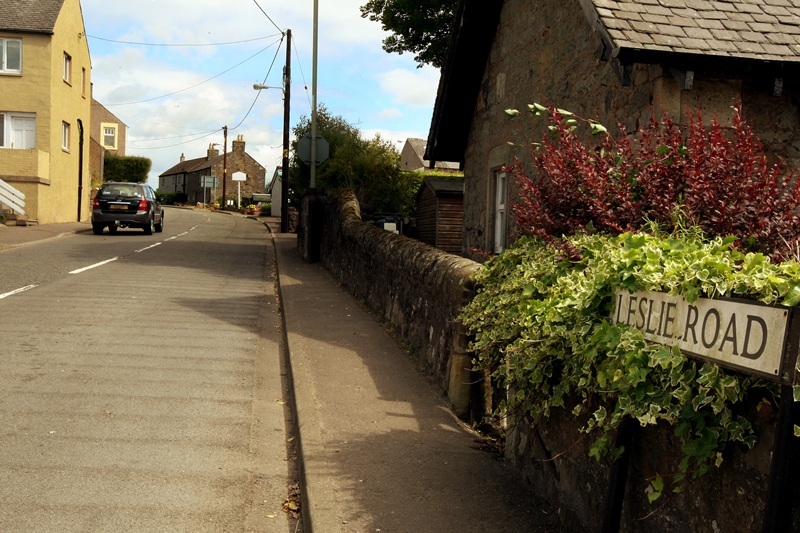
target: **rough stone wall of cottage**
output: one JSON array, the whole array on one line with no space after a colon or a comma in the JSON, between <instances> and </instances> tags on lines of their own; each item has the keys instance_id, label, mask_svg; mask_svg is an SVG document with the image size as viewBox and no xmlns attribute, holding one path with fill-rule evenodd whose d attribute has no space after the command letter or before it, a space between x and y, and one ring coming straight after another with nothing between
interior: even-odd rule
<instances>
[{"instance_id":1,"label":"rough stone wall of cottage","mask_svg":"<svg viewBox=\"0 0 800 533\"><path fill-rule=\"evenodd\" d=\"M578 1L548 0L533 3L520 0L505 1L497 34L485 72L465 156L464 249L492 250L493 224L494 172L514 160L515 155L528 156L508 143L524 146L542 137L545 120L525 113L528 103L552 104L611 126L620 121L630 132L650 118L651 105L660 106L675 119L682 120L685 107L701 108L707 120L715 116L725 124L731 117L730 105L738 98L743 104L745 116L771 152L799 161L797 108L787 87L781 97L772 96L772 84L759 81L728 80L713 72L696 72L693 90L681 91L670 70L659 65L635 65L630 86L622 85L611 63L600 60L601 38L592 32ZM648 504L645 493L648 481L658 473L676 472L681 453L672 436L672 427L649 428L636 438L627 488L622 531L673 531L677 528L696 531L738 531L760 529L767 489L774 420L758 421L759 445L748 453L735 452L731 460L693 484L691 489L678 496L667 495L655 505ZM575 512L575 518L591 531L600 529L608 487L609 467L588 458L588 442L582 440L575 421L571 416L555 417L533 431L525 423L509 430L505 455L542 497ZM511 107L523 111L511 121L503 111Z\"/></svg>"}]
</instances>

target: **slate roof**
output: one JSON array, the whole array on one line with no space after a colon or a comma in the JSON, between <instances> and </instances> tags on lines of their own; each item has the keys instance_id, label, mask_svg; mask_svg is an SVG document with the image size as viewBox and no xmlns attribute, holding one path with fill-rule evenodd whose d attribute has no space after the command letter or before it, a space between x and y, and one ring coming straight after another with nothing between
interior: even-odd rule
<instances>
[{"instance_id":1,"label":"slate roof","mask_svg":"<svg viewBox=\"0 0 800 533\"><path fill-rule=\"evenodd\" d=\"M611 55L623 53L627 50L643 50L760 60L800 62L800 0L580 0L594 28L601 29L610 39L615 52Z\"/></svg>"},{"instance_id":2,"label":"slate roof","mask_svg":"<svg viewBox=\"0 0 800 533\"><path fill-rule=\"evenodd\" d=\"M212 168L214 165L223 159L222 155L209 157L202 157L189 160L186 160L175 165L166 171L159 175L159 177L165 177L175 175L186 174Z\"/></svg>"},{"instance_id":3,"label":"slate roof","mask_svg":"<svg viewBox=\"0 0 800 533\"><path fill-rule=\"evenodd\" d=\"M0 31L24 33L37 33L52 34L57 19L65 0L4 0L0 13Z\"/></svg>"}]
</instances>

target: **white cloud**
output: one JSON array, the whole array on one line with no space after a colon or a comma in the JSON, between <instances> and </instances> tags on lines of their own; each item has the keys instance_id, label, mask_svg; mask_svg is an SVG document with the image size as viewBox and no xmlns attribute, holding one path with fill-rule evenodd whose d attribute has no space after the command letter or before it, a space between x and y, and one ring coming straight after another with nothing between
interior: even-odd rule
<instances>
[{"instance_id":1,"label":"white cloud","mask_svg":"<svg viewBox=\"0 0 800 533\"><path fill-rule=\"evenodd\" d=\"M420 69L394 69L377 74L380 87L384 92L392 97L394 101L410 105L433 108L439 81L439 69L424 67Z\"/></svg>"}]
</instances>

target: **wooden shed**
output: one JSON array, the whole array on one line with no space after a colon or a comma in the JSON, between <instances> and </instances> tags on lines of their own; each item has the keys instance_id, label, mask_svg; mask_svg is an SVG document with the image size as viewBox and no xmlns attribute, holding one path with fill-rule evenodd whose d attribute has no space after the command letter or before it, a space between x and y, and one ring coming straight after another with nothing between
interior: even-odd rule
<instances>
[{"instance_id":1,"label":"wooden shed","mask_svg":"<svg viewBox=\"0 0 800 533\"><path fill-rule=\"evenodd\" d=\"M416 218L417 238L421 241L447 252L459 255L462 253L463 210L464 184L463 178L428 177L424 179L423 183L417 195L417 214Z\"/></svg>"}]
</instances>

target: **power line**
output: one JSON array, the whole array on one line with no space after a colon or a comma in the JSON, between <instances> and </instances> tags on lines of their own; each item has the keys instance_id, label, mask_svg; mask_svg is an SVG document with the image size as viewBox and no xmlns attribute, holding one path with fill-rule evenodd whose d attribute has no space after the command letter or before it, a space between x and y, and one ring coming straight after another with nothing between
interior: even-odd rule
<instances>
[{"instance_id":1,"label":"power line","mask_svg":"<svg viewBox=\"0 0 800 533\"><path fill-rule=\"evenodd\" d=\"M184 145L189 143L195 141L217 134L220 130L220 128L217 128L189 140L173 144L154 147L137 147L136 150L154 150Z\"/></svg>"},{"instance_id":2,"label":"power line","mask_svg":"<svg viewBox=\"0 0 800 533\"><path fill-rule=\"evenodd\" d=\"M264 10L258 3L257 0L253 0L256 5L272 24L282 33L284 33L283 31L272 19Z\"/></svg>"},{"instance_id":3,"label":"power line","mask_svg":"<svg viewBox=\"0 0 800 533\"><path fill-rule=\"evenodd\" d=\"M261 91L257 91L255 97L248 110L244 116L238 124L229 130L235 130L242 125L249 115L254 107L260 95ZM274 56L267 73L264 78L262 84L266 84L266 81L275 63L277 57L280 50L280 43L276 50L275 56ZM282 43L284 39L282 37L281 42Z\"/></svg>"},{"instance_id":4,"label":"power line","mask_svg":"<svg viewBox=\"0 0 800 533\"><path fill-rule=\"evenodd\" d=\"M128 105L144 103L164 98L190 90L206 83L221 76L254 58L273 46L273 43L257 52L251 56L237 64L214 76L194 85L166 94L143 100L130 102L112 103L104 103L103 105L107 107Z\"/></svg>"},{"instance_id":5,"label":"power line","mask_svg":"<svg viewBox=\"0 0 800 533\"><path fill-rule=\"evenodd\" d=\"M86 37L107 42L140 46L163 47L195 47L220 46L242 44L257 41L273 38L276 36L272 35L244 40L227 42L215 43L182 44L152 43L116 40L86 34Z\"/></svg>"}]
</instances>

